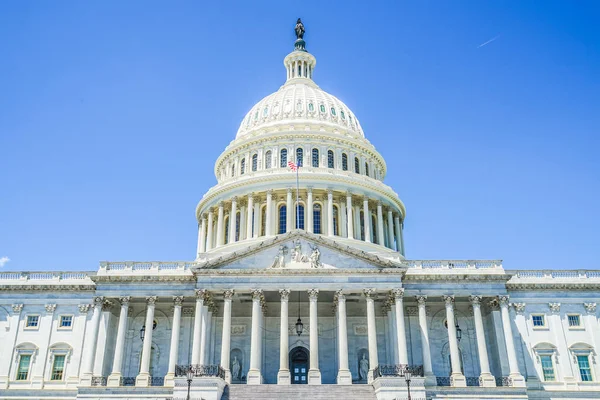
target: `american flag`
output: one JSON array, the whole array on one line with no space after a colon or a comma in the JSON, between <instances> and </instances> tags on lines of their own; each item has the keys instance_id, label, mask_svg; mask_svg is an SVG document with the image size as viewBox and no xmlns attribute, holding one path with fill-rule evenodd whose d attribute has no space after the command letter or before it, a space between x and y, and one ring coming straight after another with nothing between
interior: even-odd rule
<instances>
[{"instance_id":1,"label":"american flag","mask_svg":"<svg viewBox=\"0 0 600 400\"><path fill-rule=\"evenodd\" d=\"M288 161L288 166L292 171L296 172L298 170L298 166L293 162L292 161Z\"/></svg>"}]
</instances>

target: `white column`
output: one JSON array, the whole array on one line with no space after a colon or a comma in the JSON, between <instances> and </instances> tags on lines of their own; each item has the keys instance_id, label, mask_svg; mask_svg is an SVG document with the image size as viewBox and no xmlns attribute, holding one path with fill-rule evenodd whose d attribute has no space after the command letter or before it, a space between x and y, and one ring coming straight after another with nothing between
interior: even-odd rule
<instances>
[{"instance_id":1,"label":"white column","mask_svg":"<svg viewBox=\"0 0 600 400\"><path fill-rule=\"evenodd\" d=\"M399 243L400 241L400 252L403 256L407 256L405 254L404 242L403 239L403 220L401 220L400 227L400 238Z\"/></svg>"},{"instance_id":2,"label":"white column","mask_svg":"<svg viewBox=\"0 0 600 400\"><path fill-rule=\"evenodd\" d=\"M241 241L246 239L246 225L247 219L246 214L247 210L245 204L241 204L243 205L240 205L240 219L239 226L238 231L239 229L238 237L237 241Z\"/></svg>"},{"instance_id":3,"label":"white column","mask_svg":"<svg viewBox=\"0 0 600 400\"><path fill-rule=\"evenodd\" d=\"M364 217L363 215L364 223L364 229L365 241L370 243L371 241L370 224L371 217L370 219L369 205L369 201L367 197L364 197L363 204L363 209Z\"/></svg>"},{"instance_id":4,"label":"white column","mask_svg":"<svg viewBox=\"0 0 600 400\"><path fill-rule=\"evenodd\" d=\"M140 372L136 378L135 386L146 387L150 386L151 378L149 371L151 357L153 328L155 305L157 298L156 296L146 297L147 306L147 310L145 322L145 334L143 344Z\"/></svg>"},{"instance_id":5,"label":"white column","mask_svg":"<svg viewBox=\"0 0 600 400\"><path fill-rule=\"evenodd\" d=\"M198 258L202 252L203 254L206 250L206 216L202 215L201 219L201 223L199 224L198 241L197 252L197 256Z\"/></svg>"},{"instance_id":6,"label":"white column","mask_svg":"<svg viewBox=\"0 0 600 400\"><path fill-rule=\"evenodd\" d=\"M85 353L87 356L82 366L81 381L81 386L91 386L93 372L94 362L95 361L99 327L104 297L94 297L94 306L89 335L86 339L86 346Z\"/></svg>"},{"instance_id":7,"label":"white column","mask_svg":"<svg viewBox=\"0 0 600 400\"><path fill-rule=\"evenodd\" d=\"M198 358L198 364L205 364L207 360L209 351L208 348L210 340L209 335L210 335L209 326L209 313L207 304L201 307L201 318L200 329L201 333L200 344L200 354ZM206 296L204 300L209 300Z\"/></svg>"},{"instance_id":8,"label":"white column","mask_svg":"<svg viewBox=\"0 0 600 400\"><path fill-rule=\"evenodd\" d=\"M182 304L184 300L184 296L173 296L174 306L170 346L168 370L164 380L164 386L174 387L175 383L175 371L178 358L179 348L180 333Z\"/></svg>"},{"instance_id":9,"label":"white column","mask_svg":"<svg viewBox=\"0 0 600 400\"><path fill-rule=\"evenodd\" d=\"M196 302L194 320L193 336L192 345L191 364L194 365L200 364L200 350L202 330L202 315L204 302L204 298L206 293L205 290L199 289L195 290L196 298Z\"/></svg>"},{"instance_id":10,"label":"white column","mask_svg":"<svg viewBox=\"0 0 600 400\"><path fill-rule=\"evenodd\" d=\"M347 237L347 221L346 214L347 216L346 208L346 204L343 200L343 198L340 198L340 202L339 207L338 209L340 214L339 213L338 219L340 226L339 236L343 237Z\"/></svg>"},{"instance_id":11,"label":"white column","mask_svg":"<svg viewBox=\"0 0 600 400\"><path fill-rule=\"evenodd\" d=\"M288 320L288 305L290 290L288 289L281 289L279 291L281 299L280 324L280 365L277 378L277 383L280 385L291 385L291 380L289 368L289 360L288 351L289 343Z\"/></svg>"},{"instance_id":12,"label":"white column","mask_svg":"<svg viewBox=\"0 0 600 400\"><path fill-rule=\"evenodd\" d=\"M229 222L228 243L235 243L236 241L236 232L237 210L237 197L233 197L231 201L231 210L229 218Z\"/></svg>"},{"instance_id":13,"label":"white column","mask_svg":"<svg viewBox=\"0 0 600 400\"><path fill-rule=\"evenodd\" d=\"M396 323L396 331L398 351L399 360L399 364L408 365L408 356L405 326L403 301L404 291L403 287L392 291L395 300L394 307L395 305Z\"/></svg>"},{"instance_id":14,"label":"white column","mask_svg":"<svg viewBox=\"0 0 600 400\"><path fill-rule=\"evenodd\" d=\"M260 352L261 342L262 335L260 331L260 320L262 311L261 308L261 298L263 294L262 290L257 289L252 292L252 311L251 334L250 364L250 368L247 375L247 385L258 385L262 383Z\"/></svg>"},{"instance_id":15,"label":"white column","mask_svg":"<svg viewBox=\"0 0 600 400\"><path fill-rule=\"evenodd\" d=\"M207 238L206 249L208 251L212 249L214 241L213 236L213 227L214 223L213 219L214 217L214 213L212 208L210 208L208 214Z\"/></svg>"},{"instance_id":16,"label":"white column","mask_svg":"<svg viewBox=\"0 0 600 400\"><path fill-rule=\"evenodd\" d=\"M337 385L347 385L352 384L352 377L349 369L348 356L348 347L346 309L345 296L342 290L336 292L338 320L338 344L339 368L337 376Z\"/></svg>"},{"instance_id":17,"label":"white column","mask_svg":"<svg viewBox=\"0 0 600 400\"><path fill-rule=\"evenodd\" d=\"M481 310L481 304L482 296L470 296L469 299L471 303L473 310L475 330L479 357L481 374L480 375L480 386L487 387L496 387L495 377L490 372L489 362L485 338L485 334Z\"/></svg>"},{"instance_id":18,"label":"white column","mask_svg":"<svg viewBox=\"0 0 600 400\"><path fill-rule=\"evenodd\" d=\"M313 215L313 194L312 189L310 186L307 190L307 202L306 206L305 227L307 231L308 232L312 233L314 232L314 228L313 224L314 220Z\"/></svg>"},{"instance_id":19,"label":"white column","mask_svg":"<svg viewBox=\"0 0 600 400\"><path fill-rule=\"evenodd\" d=\"M509 375L513 387L525 387L526 385L524 378L519 371L511 324L509 312L509 295L504 295L499 297L499 300L505 341L509 365Z\"/></svg>"},{"instance_id":20,"label":"white column","mask_svg":"<svg viewBox=\"0 0 600 400\"><path fill-rule=\"evenodd\" d=\"M426 304L427 296L423 295L418 295L416 298L418 305L419 328L421 341L422 354L425 380L426 384L432 385L436 385L436 380L433 374L432 366L431 353L428 333L427 314Z\"/></svg>"},{"instance_id":21,"label":"white column","mask_svg":"<svg viewBox=\"0 0 600 400\"><path fill-rule=\"evenodd\" d=\"M292 190L291 188L287 188L286 211L286 232L289 232L294 229L294 218L293 220L294 212L294 208L292 194Z\"/></svg>"},{"instance_id":22,"label":"white column","mask_svg":"<svg viewBox=\"0 0 600 400\"><path fill-rule=\"evenodd\" d=\"M388 236L388 246L390 249L394 249L394 228L393 213L390 208L387 212L387 216Z\"/></svg>"},{"instance_id":23,"label":"white column","mask_svg":"<svg viewBox=\"0 0 600 400\"><path fill-rule=\"evenodd\" d=\"M224 293L223 322L222 330L221 353L221 366L225 371L225 381L230 384L232 378L230 368L230 357L231 335L231 315L232 299L234 292L233 290L226 290Z\"/></svg>"},{"instance_id":24,"label":"white column","mask_svg":"<svg viewBox=\"0 0 600 400\"><path fill-rule=\"evenodd\" d=\"M253 218L254 222L253 234L253 238L256 238L260 236L261 229L260 224L261 221L260 216L260 202L259 198L257 198L254 205L254 214Z\"/></svg>"},{"instance_id":25,"label":"white column","mask_svg":"<svg viewBox=\"0 0 600 400\"><path fill-rule=\"evenodd\" d=\"M222 246L224 243L224 231L223 227L224 223L224 206L223 201L219 203L218 211L217 232L217 238L216 247Z\"/></svg>"},{"instance_id":26,"label":"white column","mask_svg":"<svg viewBox=\"0 0 600 400\"><path fill-rule=\"evenodd\" d=\"M368 342L369 360L368 383L371 384L374 379L374 370L378 365L377 343L376 330L375 310L374 305L374 297L376 293L374 289L365 289L364 294L366 298L367 310L367 324Z\"/></svg>"},{"instance_id":27,"label":"white column","mask_svg":"<svg viewBox=\"0 0 600 400\"><path fill-rule=\"evenodd\" d=\"M107 386L112 387L116 387L120 386L121 375L124 348L125 342L125 337L127 330L127 322L130 298L130 296L124 296L119 299L121 304L115 349L113 361L112 371L107 380Z\"/></svg>"},{"instance_id":28,"label":"white column","mask_svg":"<svg viewBox=\"0 0 600 400\"><path fill-rule=\"evenodd\" d=\"M328 231L328 236L334 236L334 227L333 222L334 224L333 211L333 195L332 190L328 190L327 193L327 203Z\"/></svg>"},{"instance_id":29,"label":"white column","mask_svg":"<svg viewBox=\"0 0 600 400\"><path fill-rule=\"evenodd\" d=\"M270 188L267 192L266 196L266 223L265 232L266 236L271 236L272 234L272 215L273 211L272 202L272 191Z\"/></svg>"},{"instance_id":30,"label":"white column","mask_svg":"<svg viewBox=\"0 0 600 400\"><path fill-rule=\"evenodd\" d=\"M395 223L395 228L396 236L395 234L396 240L396 251L400 253L402 252L401 239L401 227L400 220L399 216L396 215L394 219Z\"/></svg>"},{"instance_id":31,"label":"white column","mask_svg":"<svg viewBox=\"0 0 600 400\"><path fill-rule=\"evenodd\" d=\"M361 230L360 225L361 227L360 214L360 205L355 205L354 208L354 225L355 227L354 238L358 240L361 240Z\"/></svg>"},{"instance_id":32,"label":"white column","mask_svg":"<svg viewBox=\"0 0 600 400\"><path fill-rule=\"evenodd\" d=\"M352 195L349 191L346 195L346 199L347 221L347 237L350 239L354 238L354 231L353 216Z\"/></svg>"},{"instance_id":33,"label":"white column","mask_svg":"<svg viewBox=\"0 0 600 400\"><path fill-rule=\"evenodd\" d=\"M377 204L377 233L378 231L377 238L377 244L384 246L385 245L383 217L382 204L380 200Z\"/></svg>"},{"instance_id":34,"label":"white column","mask_svg":"<svg viewBox=\"0 0 600 400\"><path fill-rule=\"evenodd\" d=\"M461 370L461 366L460 355L456 333L454 309L454 296L444 295L442 297L445 304L446 311L447 329L449 343L451 367L452 372L450 378L451 386L456 387L466 387L466 380Z\"/></svg>"},{"instance_id":35,"label":"white column","mask_svg":"<svg viewBox=\"0 0 600 400\"><path fill-rule=\"evenodd\" d=\"M319 290L317 289L312 289L308 291L309 299L309 310L310 314L309 323L309 333L310 337L309 341L310 345L310 358L308 376L308 385L321 385L321 373L319 367L318 338L318 321L317 302Z\"/></svg>"},{"instance_id":36,"label":"white column","mask_svg":"<svg viewBox=\"0 0 600 400\"><path fill-rule=\"evenodd\" d=\"M253 195L252 193L248 195L247 217L246 230L246 239L252 239L253 237L253 214L254 206L253 199L254 201Z\"/></svg>"}]
</instances>

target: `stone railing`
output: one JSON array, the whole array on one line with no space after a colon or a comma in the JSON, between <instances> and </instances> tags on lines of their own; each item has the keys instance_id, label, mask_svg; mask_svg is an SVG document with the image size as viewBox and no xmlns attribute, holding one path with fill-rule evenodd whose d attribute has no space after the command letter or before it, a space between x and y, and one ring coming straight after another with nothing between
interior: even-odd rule
<instances>
[{"instance_id":1,"label":"stone railing","mask_svg":"<svg viewBox=\"0 0 600 400\"><path fill-rule=\"evenodd\" d=\"M99 274L104 274L137 273L143 274L148 273L158 273L162 272L169 273L174 273L186 271L189 271L191 267L195 266L196 262L184 261L177 261L167 262L155 261L141 262L135 261L113 262L100 262Z\"/></svg>"},{"instance_id":2,"label":"stone railing","mask_svg":"<svg viewBox=\"0 0 600 400\"><path fill-rule=\"evenodd\" d=\"M219 365L204 365L196 364L194 365L176 365L175 374L176 377L187 377L188 372L192 373L193 377L217 377L225 380L225 370Z\"/></svg>"},{"instance_id":3,"label":"stone railing","mask_svg":"<svg viewBox=\"0 0 600 400\"><path fill-rule=\"evenodd\" d=\"M495 377L497 387L503 387L501 386L507 387L512 385L512 380L508 377ZM436 377L436 382L437 386L452 386L452 381L451 377ZM467 386L481 386L481 377L466 377L466 382Z\"/></svg>"},{"instance_id":4,"label":"stone railing","mask_svg":"<svg viewBox=\"0 0 600 400\"><path fill-rule=\"evenodd\" d=\"M411 375L417 377L424 377L424 370L422 365L415 366L411 366L400 364L393 365L378 365L374 370L374 378L383 377L404 377L406 371L410 371Z\"/></svg>"},{"instance_id":5,"label":"stone railing","mask_svg":"<svg viewBox=\"0 0 600 400\"><path fill-rule=\"evenodd\" d=\"M108 380L106 376L93 376L91 386L107 386L107 380ZM135 386L136 377L120 377L120 386ZM151 377L150 382L150 386L164 386L164 377Z\"/></svg>"},{"instance_id":6,"label":"stone railing","mask_svg":"<svg viewBox=\"0 0 600 400\"><path fill-rule=\"evenodd\" d=\"M540 288L556 289L579 288L600 288L600 271L596 270L519 270L515 271L507 271L508 274L512 275L507 284L507 288L515 290L520 290Z\"/></svg>"},{"instance_id":7,"label":"stone railing","mask_svg":"<svg viewBox=\"0 0 600 400\"><path fill-rule=\"evenodd\" d=\"M426 270L427 269L472 269L470 270L479 269L502 269L502 260L405 260L401 263L408 268L414 268Z\"/></svg>"},{"instance_id":8,"label":"stone railing","mask_svg":"<svg viewBox=\"0 0 600 400\"><path fill-rule=\"evenodd\" d=\"M91 284L89 277L94 275L96 273L90 272L37 272L34 271L30 272L6 272L0 273L0 281L20 283L30 281L53 281L57 282L70 281L76 281L80 282L88 280Z\"/></svg>"},{"instance_id":9,"label":"stone railing","mask_svg":"<svg viewBox=\"0 0 600 400\"><path fill-rule=\"evenodd\" d=\"M518 270L516 271L508 271L509 274L512 274L513 278L520 279L581 279L600 278L600 270Z\"/></svg>"}]
</instances>

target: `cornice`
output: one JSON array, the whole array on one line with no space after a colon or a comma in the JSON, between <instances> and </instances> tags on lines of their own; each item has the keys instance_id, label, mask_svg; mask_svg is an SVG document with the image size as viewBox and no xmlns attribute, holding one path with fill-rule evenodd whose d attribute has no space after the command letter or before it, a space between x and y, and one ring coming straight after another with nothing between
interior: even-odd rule
<instances>
[{"instance_id":1,"label":"cornice","mask_svg":"<svg viewBox=\"0 0 600 400\"><path fill-rule=\"evenodd\" d=\"M380 275L396 275L400 277L404 276L404 270L397 268L383 268L361 269L278 269L275 268L271 269L200 269L194 272L199 276L236 276L241 275L264 276L303 276L307 275L330 276L347 276Z\"/></svg>"},{"instance_id":2,"label":"cornice","mask_svg":"<svg viewBox=\"0 0 600 400\"><path fill-rule=\"evenodd\" d=\"M196 280L194 276L189 274L183 274L177 275L173 274L167 275L140 275L126 274L120 275L114 274L116 275L106 275L96 276L92 278L94 282L99 283L126 282L185 282L194 283Z\"/></svg>"},{"instance_id":3,"label":"cornice","mask_svg":"<svg viewBox=\"0 0 600 400\"><path fill-rule=\"evenodd\" d=\"M51 284L0 284L0 291L79 291L77 292L86 291L93 291L96 289L95 285L85 284L58 284L60 285Z\"/></svg>"}]
</instances>

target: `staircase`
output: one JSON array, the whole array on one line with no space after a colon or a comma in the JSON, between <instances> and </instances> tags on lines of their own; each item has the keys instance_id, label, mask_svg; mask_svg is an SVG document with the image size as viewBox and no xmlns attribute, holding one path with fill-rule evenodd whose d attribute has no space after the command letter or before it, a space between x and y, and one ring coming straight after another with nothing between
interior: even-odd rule
<instances>
[{"instance_id":1,"label":"staircase","mask_svg":"<svg viewBox=\"0 0 600 400\"><path fill-rule=\"evenodd\" d=\"M375 400L376 398L373 387L369 385L269 385L265 384L261 385L242 385L229 385L226 387L221 400L330 400L334 399L343 400Z\"/></svg>"}]
</instances>

